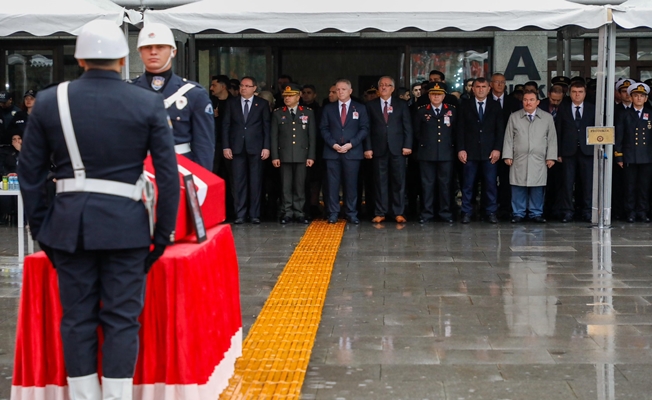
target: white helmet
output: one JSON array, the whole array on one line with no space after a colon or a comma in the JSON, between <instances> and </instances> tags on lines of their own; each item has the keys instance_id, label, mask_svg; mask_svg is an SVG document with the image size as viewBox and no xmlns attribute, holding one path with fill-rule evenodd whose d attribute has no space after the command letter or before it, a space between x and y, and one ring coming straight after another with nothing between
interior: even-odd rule
<instances>
[{"instance_id":1,"label":"white helmet","mask_svg":"<svg viewBox=\"0 0 652 400\"><path fill-rule=\"evenodd\" d=\"M155 45L168 45L176 50L177 48L172 31L165 25L158 23L149 23L141 29L138 37L137 48L139 49L144 46Z\"/></svg>"},{"instance_id":2,"label":"white helmet","mask_svg":"<svg viewBox=\"0 0 652 400\"><path fill-rule=\"evenodd\" d=\"M94 20L84 25L81 30L77 38L74 56L77 59L120 59L129 55L129 49L127 41L123 32L115 23L107 20Z\"/></svg>"}]
</instances>

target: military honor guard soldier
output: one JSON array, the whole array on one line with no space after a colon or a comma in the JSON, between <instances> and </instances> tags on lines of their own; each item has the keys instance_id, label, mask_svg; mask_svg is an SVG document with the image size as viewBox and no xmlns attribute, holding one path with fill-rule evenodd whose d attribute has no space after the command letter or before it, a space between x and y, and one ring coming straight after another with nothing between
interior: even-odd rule
<instances>
[{"instance_id":1,"label":"military honor guard soldier","mask_svg":"<svg viewBox=\"0 0 652 400\"><path fill-rule=\"evenodd\" d=\"M213 169L213 162L215 150L214 110L207 91L199 83L186 80L173 73L171 63L176 54L176 45L173 34L167 26L156 23L149 23L144 26L139 33L137 45L140 56L145 66L146 72L134 80L133 84L162 94L165 100L165 105L173 125L176 153L183 155L210 171Z\"/></svg>"},{"instance_id":2,"label":"military honor guard soldier","mask_svg":"<svg viewBox=\"0 0 652 400\"><path fill-rule=\"evenodd\" d=\"M307 224L311 221L304 215L305 197L305 184L307 168L313 166L316 155L316 124L314 112L308 107L299 105L301 90L299 85L292 83L286 86L282 94L285 106L273 111L271 126L271 157L273 166L281 169L282 195L282 216L279 223L284 224L291 222L293 217L297 221Z\"/></svg>"},{"instance_id":3,"label":"military honor guard soldier","mask_svg":"<svg viewBox=\"0 0 652 400\"><path fill-rule=\"evenodd\" d=\"M40 91L26 128L18 169L21 191L31 232L56 269L63 315L60 328L70 400L131 400L134 374L139 345L138 332L140 327L138 319L143 307L146 274L155 261L173 241L179 197L179 182L171 124L161 96L122 81L120 72L130 51L123 32L113 22L96 20L85 25L77 38L74 56L85 72L79 79ZM153 160L159 196L156 208L156 221L152 239L148 211L142 201L143 163L149 151ZM57 194L49 208L44 191L51 163L56 165ZM101 324L103 330L102 387L98 378L98 329Z\"/></svg>"},{"instance_id":4,"label":"military honor guard soldier","mask_svg":"<svg viewBox=\"0 0 652 400\"><path fill-rule=\"evenodd\" d=\"M616 133L614 150L615 159L618 165L623 168L625 180L624 210L626 214L627 222L632 223L637 220L649 223L649 203L650 181L652 177L652 129L652 109L647 104L650 87L644 83L636 83L628 87L628 92L632 100L632 107L620 113L620 117L616 123Z\"/></svg>"},{"instance_id":5,"label":"military honor guard soldier","mask_svg":"<svg viewBox=\"0 0 652 400\"><path fill-rule=\"evenodd\" d=\"M453 223L453 216L451 208L452 196L451 190L455 157L455 149L454 145L457 126L457 111L455 106L443 103L447 91L438 82L428 90L430 103L419 107L414 115L414 133L419 145L417 156L420 168L423 204L419 222L423 224L432 221L435 216L435 204L439 205L436 215L444 222ZM439 201L434 201L436 196Z\"/></svg>"}]
</instances>

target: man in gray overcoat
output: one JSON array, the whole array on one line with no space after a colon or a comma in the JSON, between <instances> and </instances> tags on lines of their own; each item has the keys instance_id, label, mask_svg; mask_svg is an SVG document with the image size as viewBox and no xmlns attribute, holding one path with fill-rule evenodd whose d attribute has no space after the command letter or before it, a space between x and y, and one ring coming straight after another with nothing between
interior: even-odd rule
<instances>
[{"instance_id":1,"label":"man in gray overcoat","mask_svg":"<svg viewBox=\"0 0 652 400\"><path fill-rule=\"evenodd\" d=\"M523 99L523 109L512 113L509 119L505 133L503 148L503 159L510 168L510 183L512 187L512 204L513 214L512 223L522 222L526 215L526 209L530 211L528 217L535 222L542 223L546 222L542 215L545 190L547 179L547 168L551 168L557 159L557 136L552 115L538 108L539 101L535 92L525 92Z\"/></svg>"}]
</instances>

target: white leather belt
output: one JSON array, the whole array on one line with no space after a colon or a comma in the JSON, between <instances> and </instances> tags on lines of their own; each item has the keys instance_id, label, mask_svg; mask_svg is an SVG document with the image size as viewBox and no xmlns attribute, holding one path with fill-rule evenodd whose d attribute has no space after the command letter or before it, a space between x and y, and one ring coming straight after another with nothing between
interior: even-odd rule
<instances>
[{"instance_id":1,"label":"white leather belt","mask_svg":"<svg viewBox=\"0 0 652 400\"><path fill-rule=\"evenodd\" d=\"M129 198L135 201L139 201L142 200L144 184L140 178L136 185L116 181L97 179L85 178L84 187L80 189L77 188L76 181L73 177L70 179L61 179L56 182L56 193L77 192L89 192L96 193L119 196Z\"/></svg>"},{"instance_id":2,"label":"white leather belt","mask_svg":"<svg viewBox=\"0 0 652 400\"><path fill-rule=\"evenodd\" d=\"M188 153L192 151L190 144L191 143L184 143L180 144L174 145L175 153L180 154L184 154Z\"/></svg>"}]
</instances>

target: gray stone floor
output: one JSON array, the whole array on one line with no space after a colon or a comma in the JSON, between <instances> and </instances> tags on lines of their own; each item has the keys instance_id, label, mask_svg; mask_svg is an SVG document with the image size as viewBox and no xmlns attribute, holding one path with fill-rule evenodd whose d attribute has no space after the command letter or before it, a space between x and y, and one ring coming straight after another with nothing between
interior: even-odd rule
<instances>
[{"instance_id":1,"label":"gray stone floor","mask_svg":"<svg viewBox=\"0 0 652 400\"><path fill-rule=\"evenodd\" d=\"M366 222L359 226L347 226L333 274L302 394L303 399L447 399L452 400L499 399L652 399L652 224L615 225L602 233L583 224L501 224L494 226L479 222L463 225L409 223L402 229L391 223L378 228ZM240 265L242 315L246 335L306 227L296 224L285 226L269 223L233 227ZM20 276L17 269L15 229L1 227L0 238L0 399L9 398Z\"/></svg>"}]
</instances>

